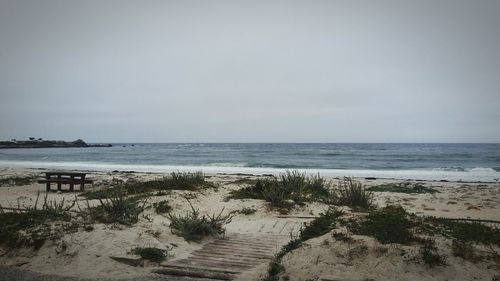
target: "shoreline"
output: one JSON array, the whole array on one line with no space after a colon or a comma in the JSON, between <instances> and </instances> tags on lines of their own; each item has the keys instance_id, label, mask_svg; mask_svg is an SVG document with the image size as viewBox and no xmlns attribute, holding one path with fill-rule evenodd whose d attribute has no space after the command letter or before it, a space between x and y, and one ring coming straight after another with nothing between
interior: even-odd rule
<instances>
[{"instance_id":1,"label":"shoreline","mask_svg":"<svg viewBox=\"0 0 500 281\"><path fill-rule=\"evenodd\" d=\"M335 169L295 168L272 168L250 167L224 166L155 165L141 164L119 164L99 163L77 162L62 162L4 161L0 160L0 168L51 169L57 169L80 170L101 172L122 171L131 171L139 173L167 173L179 171L185 171L190 172L201 171L208 174L226 173L231 174L251 174L256 175L271 174L275 175L290 170L296 170L308 174L318 174L328 177L343 177L366 178L423 181L446 182L473 183L498 183L500 179L500 173L488 168L484 169L478 169L474 171L455 171L433 170L357 170Z\"/></svg>"}]
</instances>

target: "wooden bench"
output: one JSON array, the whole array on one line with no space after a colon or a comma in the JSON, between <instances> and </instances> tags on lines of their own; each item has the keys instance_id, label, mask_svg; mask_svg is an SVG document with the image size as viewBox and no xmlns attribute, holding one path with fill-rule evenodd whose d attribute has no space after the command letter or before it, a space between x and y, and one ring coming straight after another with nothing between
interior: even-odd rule
<instances>
[{"instance_id":1,"label":"wooden bench","mask_svg":"<svg viewBox=\"0 0 500 281\"><path fill-rule=\"evenodd\" d=\"M87 173L77 172L54 171L54 172L45 172L45 178L38 180L38 183L46 183L46 190L49 191L51 190L51 184L53 183L57 184L57 190L61 192L62 184L69 184L69 190L72 191L74 190L74 186L75 184L80 186L80 190L83 191L85 184L92 184L93 180L85 178Z\"/></svg>"}]
</instances>

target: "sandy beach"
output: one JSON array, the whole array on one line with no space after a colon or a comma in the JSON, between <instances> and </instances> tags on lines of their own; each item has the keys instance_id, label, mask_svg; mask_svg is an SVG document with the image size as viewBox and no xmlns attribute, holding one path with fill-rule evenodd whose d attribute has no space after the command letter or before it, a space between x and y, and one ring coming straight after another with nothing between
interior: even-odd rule
<instances>
[{"instance_id":1,"label":"sandy beach","mask_svg":"<svg viewBox=\"0 0 500 281\"><path fill-rule=\"evenodd\" d=\"M27 270L37 274L48 274L71 278L80 278L92 280L154 278L162 276L151 272L158 268L158 264L145 262L138 266L132 266L115 260L109 257L138 258L130 252L133 247L152 247L169 250L169 262L189 258L193 252L201 249L214 238L207 238L199 242L190 242L172 233L168 216L156 214L151 206L163 200L168 200L172 207L172 213L180 215L191 211L188 201L203 214L218 214L222 209L224 214L234 214L231 222L226 225L225 236L246 235L257 240L273 237L270 253L276 254L280 251L280 247L299 234L301 228L328 208L328 204L316 202L293 208L286 215L269 208L265 201L254 199L226 199L232 190L240 189L243 181L255 179L263 175L205 174L206 179L219 187L196 191L174 190L164 195L147 197L144 211L140 214L138 222L130 226L96 223L89 229L78 228L70 233L64 233L60 238L47 242L38 250L26 248L14 249L2 248L0 263L4 269ZM498 260L465 261L452 255L449 249L449 240L438 238L437 243L448 258L448 266L430 269L401 257L401 252L410 253L416 247L396 244L382 245L372 237L354 235L352 243L338 242L331 234L343 230L339 227L319 237L309 240L304 246L287 254L283 259L286 274L290 280L305 280L309 278L322 278L321 280L388 280L489 280L494 276L500 274ZM376 206L397 205L418 216L433 216L447 218L463 218L500 221L500 183L417 182L421 185L435 189L436 193L411 194L391 192L374 192ZM45 192L45 184L34 183L26 186L1 186L0 206L4 207L23 208L33 205L39 192ZM113 179L145 181L163 176L154 173L94 172L88 172L95 181L93 186L86 187L88 191L106 188ZM48 199L68 204L76 199L79 203L72 209L84 208L85 199L77 196L80 192L50 192ZM238 280L263 280L270 260L264 261L239 275ZM1 170L1 177L28 176L39 177L45 171L40 169L6 169ZM367 187L389 183L401 183L400 179L358 179ZM346 217L364 215L344 206L340 206ZM360 245L369 252L357 255L352 253ZM244 208L255 209L254 213L248 215L237 213ZM375 252L381 247L387 248L382 254ZM330 179L334 185L337 179Z\"/></svg>"}]
</instances>

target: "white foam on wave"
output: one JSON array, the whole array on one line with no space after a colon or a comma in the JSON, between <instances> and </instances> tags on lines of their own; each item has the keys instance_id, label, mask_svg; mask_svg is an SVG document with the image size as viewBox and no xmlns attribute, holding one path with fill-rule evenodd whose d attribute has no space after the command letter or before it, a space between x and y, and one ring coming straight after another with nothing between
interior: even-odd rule
<instances>
[{"instance_id":1,"label":"white foam on wave","mask_svg":"<svg viewBox=\"0 0 500 281\"><path fill-rule=\"evenodd\" d=\"M0 167L21 168L37 168L60 169L88 170L95 171L127 171L148 172L165 173L175 171L202 171L206 173L237 173L260 174L278 174L291 169L279 168L262 168L246 167L224 166L188 166L154 165L120 164L80 162L41 162L19 161L0 161ZM320 174L327 177L341 177L345 176L356 177L368 177L385 178L421 180L473 181L482 182L495 182L500 180L500 172L488 168L486 169L474 169L467 171L423 170L352 170L330 169L296 169L300 171L311 174Z\"/></svg>"},{"instance_id":2,"label":"white foam on wave","mask_svg":"<svg viewBox=\"0 0 500 281\"><path fill-rule=\"evenodd\" d=\"M468 169L468 171L473 172L497 172L494 169L490 168L477 167L477 168Z\"/></svg>"}]
</instances>

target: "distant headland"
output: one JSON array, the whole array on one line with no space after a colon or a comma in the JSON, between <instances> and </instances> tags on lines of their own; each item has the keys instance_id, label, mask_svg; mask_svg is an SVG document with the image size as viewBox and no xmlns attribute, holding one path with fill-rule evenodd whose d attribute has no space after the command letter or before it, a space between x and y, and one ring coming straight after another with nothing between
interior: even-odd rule
<instances>
[{"instance_id":1,"label":"distant headland","mask_svg":"<svg viewBox=\"0 0 500 281\"><path fill-rule=\"evenodd\" d=\"M9 141L0 141L0 149L7 148L59 148L80 147L112 147L112 144L89 144L81 139L74 141L47 140L40 138L35 138L31 137L27 140L19 140L13 139Z\"/></svg>"}]
</instances>

